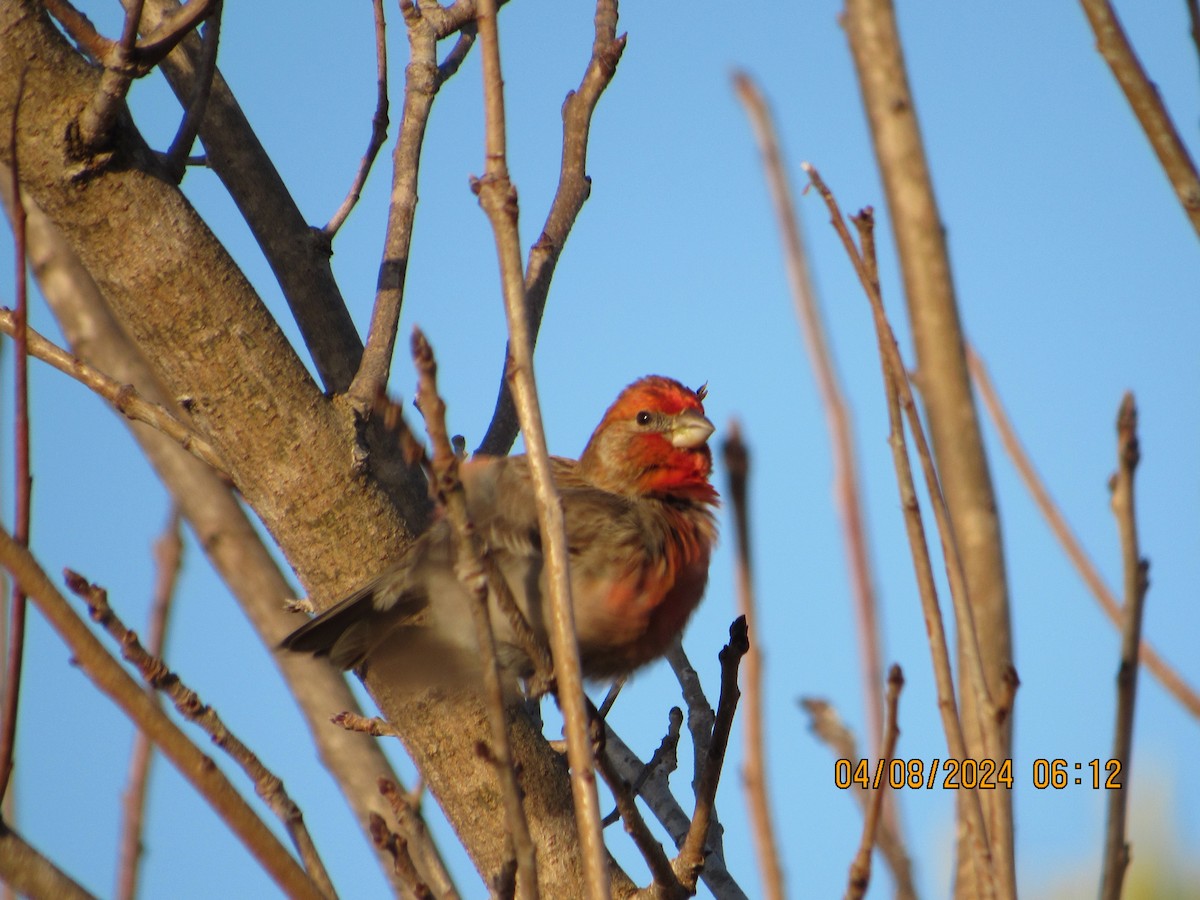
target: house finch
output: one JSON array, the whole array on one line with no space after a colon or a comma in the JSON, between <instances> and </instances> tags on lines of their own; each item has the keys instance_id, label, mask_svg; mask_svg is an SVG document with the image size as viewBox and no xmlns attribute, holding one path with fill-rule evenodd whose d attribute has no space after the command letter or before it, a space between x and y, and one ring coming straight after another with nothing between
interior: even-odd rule
<instances>
[{"instance_id":1,"label":"house finch","mask_svg":"<svg viewBox=\"0 0 1200 900\"><path fill-rule=\"evenodd\" d=\"M696 392L669 378L648 375L623 390L592 435L579 460L552 457L552 471L563 502L574 614L583 673L594 680L624 675L661 656L683 628L703 595L716 529L712 511L719 498L709 482L712 455L706 442L714 427L703 413L704 388ZM435 680L449 672L469 670L479 654L469 608L470 596L454 574L454 537L448 521L439 517L387 571L292 633L281 645L287 649L329 656L334 664L347 669L368 660L406 660L408 675ZM527 457L475 457L461 464L460 473L470 518L536 635L546 641L545 582L537 514ZM501 662L513 675L529 675L533 665L519 648L507 618L491 599L491 616Z\"/></svg>"}]
</instances>

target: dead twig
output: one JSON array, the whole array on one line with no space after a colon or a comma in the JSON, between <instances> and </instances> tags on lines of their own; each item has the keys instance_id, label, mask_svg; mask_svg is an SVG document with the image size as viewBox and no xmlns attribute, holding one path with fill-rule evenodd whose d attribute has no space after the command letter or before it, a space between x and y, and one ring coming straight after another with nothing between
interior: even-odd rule
<instances>
[{"instance_id":1,"label":"dead twig","mask_svg":"<svg viewBox=\"0 0 1200 900\"><path fill-rule=\"evenodd\" d=\"M721 690L715 719L698 785L696 805L687 835L673 866L680 881L689 891L694 891L699 875L704 865L704 849L714 817L716 789L719 783L729 736L740 693L737 683L739 665L750 646L745 616L739 616L730 626L728 644L720 651L721 675Z\"/></svg>"},{"instance_id":2,"label":"dead twig","mask_svg":"<svg viewBox=\"0 0 1200 900\"><path fill-rule=\"evenodd\" d=\"M216 62L223 8L223 0L218 0L204 28L197 74L193 86L193 91L190 101L186 104L185 113L175 136L164 157L164 163L168 171L177 183L181 181L188 165L193 164L189 154L199 132L211 93L216 70Z\"/></svg>"},{"instance_id":3,"label":"dead twig","mask_svg":"<svg viewBox=\"0 0 1200 900\"><path fill-rule=\"evenodd\" d=\"M1155 85L1147 75L1129 41L1113 7L1108 0L1079 0L1096 38L1096 47L1115 77L1193 227L1200 237L1200 177L1184 143L1170 117ZM1193 13L1193 35L1200 49L1200 43Z\"/></svg>"},{"instance_id":4,"label":"dead twig","mask_svg":"<svg viewBox=\"0 0 1200 900\"><path fill-rule=\"evenodd\" d=\"M361 193L376 157L385 140L389 122L388 70L385 18L383 0L372 0L377 68L376 108L371 123L371 132L367 149L362 158L351 186L344 200L322 231L325 238L331 242L353 208L361 197Z\"/></svg>"},{"instance_id":5,"label":"dead twig","mask_svg":"<svg viewBox=\"0 0 1200 900\"><path fill-rule=\"evenodd\" d=\"M31 467L28 374L29 346L27 260L27 214L21 197L17 140L20 110L25 88L25 75L23 69L18 80L17 93L12 112L10 153L11 159L12 220L14 244L16 310L13 315L14 357L14 539L23 547L28 547L31 522L32 471ZM25 639L27 604L26 591L17 578L12 583L11 603L6 611L8 644L5 650L5 678L0 716L0 801L6 798L14 765Z\"/></svg>"},{"instance_id":6,"label":"dead twig","mask_svg":"<svg viewBox=\"0 0 1200 900\"><path fill-rule=\"evenodd\" d=\"M1117 417L1118 467L1110 485L1112 509L1117 522L1121 546L1125 599L1120 658L1117 676L1117 697L1112 758L1116 761L1122 780L1119 789L1108 791L1106 828L1100 896L1103 900L1117 900L1121 897L1123 877L1129 861L1129 847L1126 841L1126 818L1138 670L1138 656L1145 599L1149 583L1149 562L1140 555L1136 520L1135 473L1140 460L1140 450L1137 429L1137 410L1133 394L1127 392L1123 397Z\"/></svg>"},{"instance_id":7,"label":"dead twig","mask_svg":"<svg viewBox=\"0 0 1200 900\"><path fill-rule=\"evenodd\" d=\"M935 514L956 617L962 637L960 643L966 657L964 668L984 719L981 725L996 726L994 705L984 676L971 609L966 593L964 575L937 476L902 359L882 303L874 257L870 210L864 210L855 220L865 247L861 252L848 231L837 202L815 169L806 162L803 167L829 208L831 220L853 264L871 304L876 327L889 412L891 444L908 535L931 648L941 714L951 755L963 760L969 756L955 693L949 652L905 440L901 408L907 416ZM971 831L978 890L982 896L1013 896L1013 891L1000 887L979 790L964 793L964 812ZM994 727L984 727L991 758L1000 760L999 739Z\"/></svg>"},{"instance_id":8,"label":"dead twig","mask_svg":"<svg viewBox=\"0 0 1200 900\"><path fill-rule=\"evenodd\" d=\"M809 726L815 736L831 749L837 761L845 760L857 766L860 760L854 736L842 721L833 706L825 700L812 697L801 697L798 702L809 718ZM879 822L876 838L876 844L886 860L895 883L897 900L916 900L917 894L912 878L911 863L905 846L886 818ZM869 799L868 791L858 781L854 781L850 788L865 818Z\"/></svg>"},{"instance_id":9,"label":"dead twig","mask_svg":"<svg viewBox=\"0 0 1200 900\"><path fill-rule=\"evenodd\" d=\"M162 406L148 401L130 384L122 384L90 366L48 340L32 329L26 326L29 353L79 382L106 400L121 414L134 421L142 422L160 432L220 473L226 474L225 462L208 441ZM15 336L20 330L17 312L0 308L0 332Z\"/></svg>"},{"instance_id":10,"label":"dead twig","mask_svg":"<svg viewBox=\"0 0 1200 900\"><path fill-rule=\"evenodd\" d=\"M181 715L195 723L240 766L253 783L257 793L282 822L301 858L312 882L326 898L336 897L336 893L304 823L302 813L287 793L281 780L267 769L254 753L229 731L217 713L209 706L158 658L147 652L136 635L125 626L109 605L106 591L69 569L63 572L68 587L87 603L91 618L103 627L121 648L122 656L139 670L147 684L169 697Z\"/></svg>"},{"instance_id":11,"label":"dead twig","mask_svg":"<svg viewBox=\"0 0 1200 900\"><path fill-rule=\"evenodd\" d=\"M568 93L562 108L563 128L563 148L558 186L540 236L530 249L525 272L525 306L530 325L531 343L535 343L556 265L572 227L590 194L591 181L586 172L587 152L592 117L599 99L613 78L626 44L626 35L617 36L618 9L616 0L598 0L594 20L595 29L591 55L578 89ZM511 448L519 429L518 417L507 375L512 354L511 341L506 354L497 403L492 419L477 452L494 455L505 455Z\"/></svg>"},{"instance_id":12,"label":"dead twig","mask_svg":"<svg viewBox=\"0 0 1200 900\"><path fill-rule=\"evenodd\" d=\"M132 900L136 897L142 851L143 820L153 748L147 736L138 730L131 753L126 790L122 797L123 816L118 846L117 881L115 896L121 900ZM182 563L183 551L179 508L173 506L165 529L154 545L153 552L156 565L156 576L148 623L147 651L152 656L161 658L165 643L166 625ZM148 684L146 690L157 704L158 699L156 690Z\"/></svg>"},{"instance_id":13,"label":"dead twig","mask_svg":"<svg viewBox=\"0 0 1200 900\"><path fill-rule=\"evenodd\" d=\"M608 856L604 846L587 713L571 599L563 509L551 473L532 362L533 336L528 316L517 219L518 205L506 162L506 129L495 0L479 0L477 21L481 46L485 116L485 172L472 186L492 226L497 249L511 353L508 375L524 436L538 514L550 624L550 638L557 689L556 696L563 714L572 789L588 897L601 900L609 894Z\"/></svg>"},{"instance_id":14,"label":"dead twig","mask_svg":"<svg viewBox=\"0 0 1200 900\"><path fill-rule=\"evenodd\" d=\"M447 9L435 4L417 4L409 0L403 0L400 5L405 22L410 49L410 60L405 70L405 91L399 132L393 152L393 176L383 255L378 273L376 294L365 348L348 392L358 403L369 404L386 387L398 329L418 198L418 183L423 143L433 103L448 74L438 74L437 46L440 41L472 22L475 11L475 0L459 0ZM458 43L464 55L470 46L470 41ZM326 225L325 238L332 239L333 234Z\"/></svg>"},{"instance_id":15,"label":"dead twig","mask_svg":"<svg viewBox=\"0 0 1200 900\"><path fill-rule=\"evenodd\" d=\"M112 657L49 579L26 549L20 546L4 529L0 528L0 562L22 585L66 645L81 671L133 721L135 726L147 732L166 757L212 807L286 895L317 900L328 900L321 890L235 790L211 759L199 750L129 676L119 662Z\"/></svg>"},{"instance_id":16,"label":"dead twig","mask_svg":"<svg viewBox=\"0 0 1200 900\"><path fill-rule=\"evenodd\" d=\"M451 446L445 422L445 404L437 392L436 365L432 349L422 332L415 328L412 340L412 355L418 375L417 405L423 416L432 447L431 484L453 530L456 550L455 571L460 582L473 599L470 606L480 653L484 697L491 733L492 745L489 749L500 782L512 856L517 862L516 876L519 895L530 900L538 897L536 852L529 830L511 749L505 701L505 693L489 611L489 580L483 562L484 548L470 521L465 494L459 475L459 460Z\"/></svg>"},{"instance_id":17,"label":"dead twig","mask_svg":"<svg viewBox=\"0 0 1200 900\"><path fill-rule=\"evenodd\" d=\"M862 900L870 883L872 851L876 843L885 794L891 778L882 779L879 788L871 792L866 805L862 835L859 848L850 868L849 884L844 896L849 900ZM899 696L904 684L903 674L899 666L894 664L890 667L887 685L887 712L885 729L880 748L879 760L889 775L899 733L897 713Z\"/></svg>"},{"instance_id":18,"label":"dead twig","mask_svg":"<svg viewBox=\"0 0 1200 900\"><path fill-rule=\"evenodd\" d=\"M390 830L382 817L372 812L370 819L370 833L377 847L389 853L393 859L395 874L410 890L415 900L433 900L434 895L428 886L422 881L410 854L406 839Z\"/></svg>"},{"instance_id":19,"label":"dead twig","mask_svg":"<svg viewBox=\"0 0 1200 900\"><path fill-rule=\"evenodd\" d=\"M772 900L781 900L784 896L784 881L771 812L765 754L766 738L763 712L764 698L764 666L761 640L757 640L749 647L744 663L743 715L745 742L745 757L742 774L764 895ZM721 450L727 474L735 531L735 578L739 612L745 617L748 631L761 635L764 631L758 625L751 561L748 504L749 451L742 439L740 428L735 421L729 427Z\"/></svg>"}]
</instances>

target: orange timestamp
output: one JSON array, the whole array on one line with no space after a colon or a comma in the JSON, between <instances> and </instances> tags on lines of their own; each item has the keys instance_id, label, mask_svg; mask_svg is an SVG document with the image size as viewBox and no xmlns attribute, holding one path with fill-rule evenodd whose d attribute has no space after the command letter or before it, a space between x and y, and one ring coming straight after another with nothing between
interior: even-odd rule
<instances>
[{"instance_id":1,"label":"orange timestamp","mask_svg":"<svg viewBox=\"0 0 1200 900\"><path fill-rule=\"evenodd\" d=\"M894 789L906 788L931 790L936 787L946 790L1013 788L1012 760L938 759L909 759L876 760L874 766L866 759L854 761L845 758L834 761L835 787L846 790L855 785L864 788L877 789L885 785Z\"/></svg>"},{"instance_id":2,"label":"orange timestamp","mask_svg":"<svg viewBox=\"0 0 1200 900\"><path fill-rule=\"evenodd\" d=\"M845 758L834 761L834 786L845 790L855 786L871 789L883 787L933 790L937 786L944 790L1013 788L1014 781L1012 760L970 759L898 759L870 761L866 759L854 761ZM1034 759L1031 769L1033 787L1040 790L1051 788L1060 790L1072 785L1079 786L1087 784L1094 789L1121 789L1121 761L1113 759L1071 763L1065 759Z\"/></svg>"}]
</instances>

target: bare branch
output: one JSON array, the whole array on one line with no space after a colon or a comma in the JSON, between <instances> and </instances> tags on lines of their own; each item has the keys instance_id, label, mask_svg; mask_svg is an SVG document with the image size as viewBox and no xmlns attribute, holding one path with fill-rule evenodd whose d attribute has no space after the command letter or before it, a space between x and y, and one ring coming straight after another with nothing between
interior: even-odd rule
<instances>
[{"instance_id":1,"label":"bare branch","mask_svg":"<svg viewBox=\"0 0 1200 900\"><path fill-rule=\"evenodd\" d=\"M643 763L610 727L606 727L605 750L618 776L631 783L634 790L669 834L677 849L681 847L686 839L691 821L671 792L668 777L676 766L656 766L652 764L659 755L657 751L650 763ZM746 900L746 896L727 869L719 836L720 824L710 829L709 840L705 848L705 864L700 874L701 879L714 895L722 900Z\"/></svg>"},{"instance_id":2,"label":"bare branch","mask_svg":"<svg viewBox=\"0 0 1200 900\"><path fill-rule=\"evenodd\" d=\"M504 694L494 634L489 615L489 580L482 561L483 546L470 521L465 494L459 475L459 461L451 446L445 422L445 404L437 392L436 365L432 349L422 332L413 330L412 355L418 375L418 406L424 418L432 446L431 483L453 529L456 553L455 572L463 587L474 599L470 606L480 653L484 693L491 732L491 753L501 787L509 835L517 865L516 873L519 896L526 900L535 900L539 896L536 855L524 809L511 749Z\"/></svg>"},{"instance_id":3,"label":"bare branch","mask_svg":"<svg viewBox=\"0 0 1200 900\"><path fill-rule=\"evenodd\" d=\"M422 147L433 103L445 77L440 76L437 61L437 43L460 27L458 16L464 10L474 12L473 1L456 4L450 11L435 5L425 9L405 0L401 4L410 46L410 60L405 70L405 93L399 133L393 153L393 178L383 255L378 276L375 300L365 350L348 393L360 403L370 403L379 392L386 389L402 305L416 209ZM471 45L462 43L464 55Z\"/></svg>"},{"instance_id":4,"label":"bare branch","mask_svg":"<svg viewBox=\"0 0 1200 900\"><path fill-rule=\"evenodd\" d=\"M744 693L745 758L742 774L764 895L772 900L781 900L784 896L784 880L772 817L765 756L764 691L764 669L760 639L749 646L744 663L745 684ZM742 439L739 424L732 422L721 450L727 474L735 529L735 576L738 610L745 619L748 631L758 634L765 633L758 626L751 557L748 504L749 451Z\"/></svg>"},{"instance_id":5,"label":"bare branch","mask_svg":"<svg viewBox=\"0 0 1200 900\"><path fill-rule=\"evenodd\" d=\"M478 0L478 20L484 88L486 162L484 175L472 184L492 226L497 247L512 360L508 373L525 441L537 508L550 616L550 640L557 686L556 697L563 711L573 798L582 850L587 890L590 900L601 900L609 895L608 857L604 847L592 751L571 598L563 509L551 473L533 368L533 335L526 312L526 295L522 271L516 193L507 170L504 101L495 0Z\"/></svg>"},{"instance_id":6,"label":"bare branch","mask_svg":"<svg viewBox=\"0 0 1200 900\"><path fill-rule=\"evenodd\" d=\"M377 85L376 108L372 120L371 133L367 147L347 196L322 231L325 237L331 242L353 208L361 197L361 193L376 157L386 138L388 123L388 78L386 28L383 0L372 0L374 19L377 72Z\"/></svg>"},{"instance_id":7,"label":"bare branch","mask_svg":"<svg viewBox=\"0 0 1200 900\"><path fill-rule=\"evenodd\" d=\"M993 697L1005 691L1012 665L1011 617L998 509L965 360L964 339L943 223L934 190L903 51L893 0L847 0L842 21L850 46L886 197L901 273L918 368L916 382L920 388L946 510L938 526L945 542L951 535L942 528L953 522L955 551L947 556L952 583L961 558L962 579L951 591L963 599L955 600L963 730L972 759L1011 757L1011 716L995 719L993 709L978 705L987 693L974 686L982 670L983 685ZM1002 886L1015 886L1011 793L991 790L983 798ZM960 845L956 883L969 884L968 851ZM978 631L961 614L967 606Z\"/></svg>"},{"instance_id":8,"label":"bare branch","mask_svg":"<svg viewBox=\"0 0 1200 900\"><path fill-rule=\"evenodd\" d=\"M596 767L612 792L621 818L628 833L649 867L653 878L653 890L655 898L681 898L691 896L680 883L661 844L650 831L637 806L635 799L636 789L618 774L614 765L603 746L603 720L597 716L593 721L597 727L601 745L596 756Z\"/></svg>"},{"instance_id":9,"label":"bare branch","mask_svg":"<svg viewBox=\"0 0 1200 900\"><path fill-rule=\"evenodd\" d=\"M433 900L434 895L428 886L421 879L408 849L407 841L390 830L381 816L372 813L371 824L371 834L377 847L389 853L393 859L395 872L399 879L409 887L415 900Z\"/></svg>"},{"instance_id":10,"label":"bare branch","mask_svg":"<svg viewBox=\"0 0 1200 900\"><path fill-rule=\"evenodd\" d=\"M1097 49L1107 63L1128 101L1194 229L1200 237L1200 176L1162 101L1155 84L1148 77L1131 45L1109 0L1079 0L1095 35ZM1198 34L1193 14L1193 35Z\"/></svg>"},{"instance_id":11,"label":"bare branch","mask_svg":"<svg viewBox=\"0 0 1200 900\"><path fill-rule=\"evenodd\" d=\"M586 172L587 151L592 117L599 98L612 80L626 44L626 36L615 36L618 15L616 0L597 0L592 54L578 90L568 93L562 108L563 128L563 148L558 187L540 237L530 249L525 276L526 309L531 337L531 344L535 344L556 265L572 227L590 193L591 181ZM494 455L506 455L515 440L520 425L507 376L512 352L511 342L506 349L504 372L493 418L477 452Z\"/></svg>"},{"instance_id":12,"label":"bare branch","mask_svg":"<svg viewBox=\"0 0 1200 900\"><path fill-rule=\"evenodd\" d=\"M106 591L70 570L64 572L67 586L88 604L90 617L103 627L121 648L122 656L137 668L147 683L170 698L180 714L197 725L240 766L254 784L256 792L279 818L292 840L311 878L326 897L335 897L335 892L306 827L301 812L287 793L281 780L267 769L255 754L227 728L217 713L209 706L158 658L147 652L136 635L125 626L109 605Z\"/></svg>"},{"instance_id":13,"label":"bare branch","mask_svg":"<svg viewBox=\"0 0 1200 900\"><path fill-rule=\"evenodd\" d=\"M67 0L43 0L44 5L72 39L96 62L101 62L110 56L115 43L100 35L88 17L80 12Z\"/></svg>"},{"instance_id":14,"label":"bare branch","mask_svg":"<svg viewBox=\"0 0 1200 900\"><path fill-rule=\"evenodd\" d=\"M12 112L10 153L11 163L12 220L14 245L16 311L13 315L13 335L15 340L14 367L14 538L22 547L28 547L31 521L32 472L31 468L28 375L29 342L27 260L27 214L21 198L17 141L19 118L25 87L25 72L21 71ZM11 602L8 606L7 646L5 654L5 677L0 715L0 799L6 798L13 771L25 641L26 591L18 580L13 580Z\"/></svg>"},{"instance_id":15,"label":"bare branch","mask_svg":"<svg viewBox=\"0 0 1200 900\"><path fill-rule=\"evenodd\" d=\"M1120 900L1124 874L1130 858L1125 825L1128 796L1138 669L1138 657L1146 592L1148 588L1149 562L1140 555L1136 518L1134 476L1141 457L1137 429L1137 409L1132 392L1122 398L1117 420L1118 450L1118 469L1111 482L1111 504L1117 521L1121 544L1125 599L1119 669L1117 676L1117 697L1112 758L1116 762L1121 779L1119 788L1107 791L1107 816L1100 896L1103 900Z\"/></svg>"},{"instance_id":16,"label":"bare branch","mask_svg":"<svg viewBox=\"0 0 1200 900\"><path fill-rule=\"evenodd\" d=\"M142 848L143 819L153 748L145 733L137 731L131 753L127 786L122 798L122 820L118 849L116 897L120 900L132 900L136 897ZM182 562L183 546L180 530L180 514L177 506L172 506L167 527L154 545L156 576L148 623L147 651L152 656L162 658L165 641L167 620ZM157 692L150 684L145 687L157 704Z\"/></svg>"},{"instance_id":17,"label":"bare branch","mask_svg":"<svg viewBox=\"0 0 1200 900\"><path fill-rule=\"evenodd\" d=\"M216 62L223 9L223 3L218 0L205 27L201 43L201 49L191 99L186 105L184 117L170 146L165 155L164 164L177 182L182 181L189 159L189 154L198 134L206 111L216 72Z\"/></svg>"},{"instance_id":18,"label":"bare branch","mask_svg":"<svg viewBox=\"0 0 1200 900\"><path fill-rule=\"evenodd\" d=\"M849 900L862 900L870 883L872 851L876 843L876 836L880 821L883 804L890 778L885 778L878 789L872 791L867 802L860 845L850 868L850 880L845 896ZM887 720L880 748L879 760L889 774L899 732L897 714L899 695L905 682L899 665L893 664L889 671L887 686Z\"/></svg>"},{"instance_id":19,"label":"bare branch","mask_svg":"<svg viewBox=\"0 0 1200 900\"><path fill-rule=\"evenodd\" d=\"M810 277L801 226L784 166L778 135L768 104L753 80L744 72L734 73L734 89L747 112L758 144L784 247L785 260L793 301L826 415L832 448L834 490L854 595L854 603L865 706L868 712L868 739L874 747L882 737L883 704L879 687L883 682L881 639L859 482L852 422L841 381L832 358L815 288ZM888 815L889 821L896 825L895 815Z\"/></svg>"},{"instance_id":20,"label":"bare branch","mask_svg":"<svg viewBox=\"0 0 1200 900\"><path fill-rule=\"evenodd\" d=\"M89 388L107 401L119 412L128 418L148 425L166 436L220 473L226 473L226 464L209 442L163 407L145 400L132 385L122 384L93 368L46 339L32 329L27 329L30 354L40 359ZM0 332L11 335L19 332L18 313L0 308Z\"/></svg>"},{"instance_id":21,"label":"bare branch","mask_svg":"<svg viewBox=\"0 0 1200 900\"><path fill-rule=\"evenodd\" d=\"M936 516L956 617L965 639L960 641L967 657L965 667L982 712L992 706L981 670L978 649L971 653L975 631L970 604L966 600L961 568L937 478L893 332L887 320L879 290L868 210L855 219L866 247L860 252L850 235L834 197L813 167L806 162L803 167L830 210L831 220L850 257L871 304L874 315L888 403L891 443L902 505L933 660L939 707L950 753L961 760L970 757L954 691L950 657L905 440L901 406L908 418ZM998 889L990 833L986 826L979 790L963 792L963 808L971 833L977 888L981 896L995 896ZM995 734L989 727L984 736Z\"/></svg>"},{"instance_id":22,"label":"bare branch","mask_svg":"<svg viewBox=\"0 0 1200 900\"><path fill-rule=\"evenodd\" d=\"M749 649L749 641L745 616L740 616L730 625L730 639L719 655L721 666L721 687L716 716L697 790L696 806L686 838L674 863L675 871L684 886L693 892L704 865L704 850L710 827L714 821L715 795L719 783L729 736L740 693L737 682L739 664Z\"/></svg>"},{"instance_id":23,"label":"bare branch","mask_svg":"<svg viewBox=\"0 0 1200 900\"><path fill-rule=\"evenodd\" d=\"M975 385L998 432L1003 445L1026 487L1070 561L1109 619L1118 628L1122 628L1123 616L1120 604L1099 573L1054 501L1023 446L991 380L984 362L972 348L968 346L968 362ZM1200 718L1200 694L1143 639L1140 644L1139 661L1182 706L1195 717Z\"/></svg>"},{"instance_id":24,"label":"bare branch","mask_svg":"<svg viewBox=\"0 0 1200 900\"><path fill-rule=\"evenodd\" d=\"M818 698L801 697L798 704L808 714L810 728L817 737L830 748L837 760L847 760L857 765L860 760L854 736L844 724L831 704ZM896 886L896 897L900 900L916 900L917 895L913 881L911 862L901 838L892 828L889 822L885 819L879 823L876 844L887 862ZM865 817L868 803L868 791L856 780L850 787Z\"/></svg>"},{"instance_id":25,"label":"bare branch","mask_svg":"<svg viewBox=\"0 0 1200 900\"><path fill-rule=\"evenodd\" d=\"M54 629L66 643L74 660L87 677L134 721L135 725L145 731L184 777L216 811L283 891L292 896L324 900L324 895L244 801L209 757L199 751L149 698L101 644L48 579L31 555L4 530L0 528L0 561L24 587Z\"/></svg>"}]
</instances>

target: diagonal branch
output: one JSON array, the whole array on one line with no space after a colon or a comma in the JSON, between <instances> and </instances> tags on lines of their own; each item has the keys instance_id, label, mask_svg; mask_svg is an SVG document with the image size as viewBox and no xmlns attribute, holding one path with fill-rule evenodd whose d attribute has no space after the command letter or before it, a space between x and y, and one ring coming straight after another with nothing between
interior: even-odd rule
<instances>
[{"instance_id":1,"label":"diagonal branch","mask_svg":"<svg viewBox=\"0 0 1200 900\"><path fill-rule=\"evenodd\" d=\"M1161 165L1193 227L1200 237L1200 175L1162 101L1156 86L1148 77L1130 43L1111 3L1106 0L1079 0L1096 38L1097 50L1109 66ZM1196 26L1193 18L1194 35Z\"/></svg>"},{"instance_id":2,"label":"diagonal branch","mask_svg":"<svg viewBox=\"0 0 1200 900\"><path fill-rule=\"evenodd\" d=\"M122 656L138 670L147 684L170 698L181 715L196 724L209 735L213 743L226 752L251 780L257 793L282 822L312 879L326 897L336 897L335 892L298 808L287 793L281 780L266 768L257 755L229 730L214 709L208 705L157 657L146 651L135 633L127 628L108 603L107 591L68 569L64 574L68 588L86 602L91 618L103 627L121 648ZM157 709L157 698L151 699Z\"/></svg>"},{"instance_id":3,"label":"diagonal branch","mask_svg":"<svg viewBox=\"0 0 1200 900\"><path fill-rule=\"evenodd\" d=\"M150 737L182 775L212 807L281 888L289 895L324 900L324 894L288 853L262 821L245 802L212 761L189 741L107 651L52 584L30 554L5 531L0 528L0 561L24 587L50 624L68 646L73 658L85 675Z\"/></svg>"},{"instance_id":4,"label":"diagonal branch","mask_svg":"<svg viewBox=\"0 0 1200 900\"><path fill-rule=\"evenodd\" d=\"M540 237L530 250L525 274L526 312L532 343L536 341L556 265L574 223L590 194L591 180L586 172L587 152L592 117L599 98L613 78L626 44L626 35L616 36L618 14L616 0L598 0L594 19L595 31L591 57L578 90L568 93L562 108L563 144L559 183ZM510 450L518 432L518 417L507 375L512 353L511 343L506 349L504 372L493 418L477 452L490 455L504 455Z\"/></svg>"},{"instance_id":5,"label":"diagonal branch","mask_svg":"<svg viewBox=\"0 0 1200 900\"><path fill-rule=\"evenodd\" d=\"M128 418L148 425L174 441L218 472L225 473L225 462L207 440L160 405L147 401L131 384L123 384L100 372L51 342L32 329L27 329L29 353L42 360L95 392ZM19 314L0 308L0 332L14 336L20 332Z\"/></svg>"},{"instance_id":6,"label":"diagonal branch","mask_svg":"<svg viewBox=\"0 0 1200 900\"><path fill-rule=\"evenodd\" d=\"M216 62L224 3L218 0L204 29L196 76L190 101L186 104L184 117L170 146L165 155L164 164L177 183L181 181L185 172L190 151L196 139L207 108L216 72Z\"/></svg>"}]
</instances>

